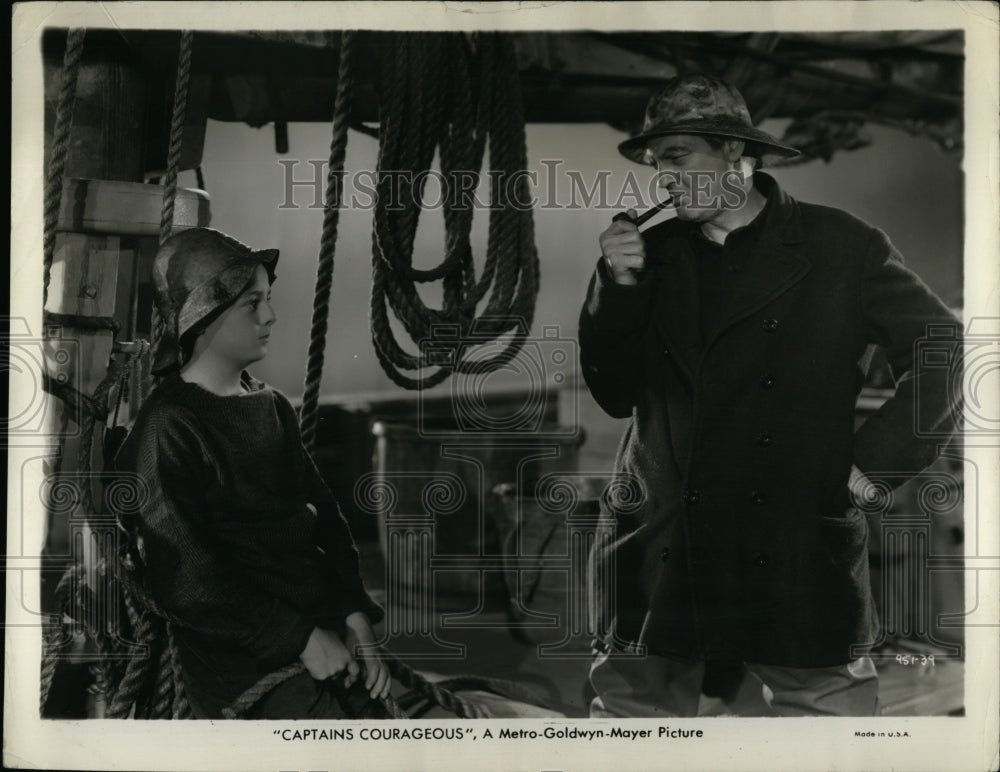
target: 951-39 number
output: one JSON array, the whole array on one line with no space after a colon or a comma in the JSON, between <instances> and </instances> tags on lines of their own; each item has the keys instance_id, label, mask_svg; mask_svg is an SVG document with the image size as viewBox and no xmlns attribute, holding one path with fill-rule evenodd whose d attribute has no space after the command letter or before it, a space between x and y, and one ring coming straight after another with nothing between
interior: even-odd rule
<instances>
[{"instance_id":1,"label":"951-39 number","mask_svg":"<svg viewBox=\"0 0 1000 772\"><path fill-rule=\"evenodd\" d=\"M934 666L935 662L935 658L933 654L923 655L911 655L897 654L895 658L896 662L903 665L913 665Z\"/></svg>"}]
</instances>

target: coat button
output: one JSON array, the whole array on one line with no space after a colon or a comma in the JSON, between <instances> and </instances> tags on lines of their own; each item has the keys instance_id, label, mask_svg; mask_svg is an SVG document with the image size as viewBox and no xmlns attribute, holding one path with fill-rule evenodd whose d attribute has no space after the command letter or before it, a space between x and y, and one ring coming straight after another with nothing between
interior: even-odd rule
<instances>
[{"instance_id":1,"label":"coat button","mask_svg":"<svg viewBox=\"0 0 1000 772\"><path fill-rule=\"evenodd\" d=\"M667 546L661 549L660 557L662 562L667 562L670 556L670 550Z\"/></svg>"},{"instance_id":2,"label":"coat button","mask_svg":"<svg viewBox=\"0 0 1000 772\"><path fill-rule=\"evenodd\" d=\"M760 378L759 383L762 389L771 389L775 382L774 376L770 374L766 374Z\"/></svg>"},{"instance_id":3,"label":"coat button","mask_svg":"<svg viewBox=\"0 0 1000 772\"><path fill-rule=\"evenodd\" d=\"M778 328L779 324L777 319L773 318L768 318L763 321L762 327L764 331L771 333L775 332Z\"/></svg>"},{"instance_id":4,"label":"coat button","mask_svg":"<svg viewBox=\"0 0 1000 772\"><path fill-rule=\"evenodd\" d=\"M758 552L754 557L754 561L756 565L760 567L766 567L769 563L769 557L766 553L762 552Z\"/></svg>"},{"instance_id":5,"label":"coat button","mask_svg":"<svg viewBox=\"0 0 1000 772\"><path fill-rule=\"evenodd\" d=\"M683 501L687 504L692 506L697 505L700 500L700 492L696 489L687 489L683 495Z\"/></svg>"},{"instance_id":6,"label":"coat button","mask_svg":"<svg viewBox=\"0 0 1000 772\"><path fill-rule=\"evenodd\" d=\"M757 490L753 490L750 495L751 503L755 506L763 506L766 502L766 496L763 491Z\"/></svg>"},{"instance_id":7,"label":"coat button","mask_svg":"<svg viewBox=\"0 0 1000 772\"><path fill-rule=\"evenodd\" d=\"M769 447L773 442L773 436L767 432L763 432L758 434L756 440L757 444L761 447Z\"/></svg>"}]
</instances>

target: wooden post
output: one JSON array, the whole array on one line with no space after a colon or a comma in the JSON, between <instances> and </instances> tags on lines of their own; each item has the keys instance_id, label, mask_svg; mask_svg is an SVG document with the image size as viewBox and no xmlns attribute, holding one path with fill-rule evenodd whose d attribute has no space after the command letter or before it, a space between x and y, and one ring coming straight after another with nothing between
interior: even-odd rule
<instances>
[{"instance_id":1,"label":"wooden post","mask_svg":"<svg viewBox=\"0 0 1000 772\"><path fill-rule=\"evenodd\" d=\"M86 41L77 84L76 100L65 178L135 181L142 179L146 87L143 75L135 65L126 46L90 45ZM135 268L131 250L123 251L119 237L63 232L57 234L47 312L89 317L114 317L126 322L129 309L117 307L118 268L131 272ZM110 330L97 330L63 325L59 337L52 338L51 355L55 357L60 349L80 359L66 364L74 386L90 396L107 371L113 337ZM45 61L47 127L54 125L55 101L62 73L60 58ZM59 554L69 547L67 522L49 522L49 547ZM62 453L62 471L75 470L78 449L75 438L69 438ZM51 415L58 426L65 420L65 404L53 399ZM51 153L51 133L46 131L46 159Z\"/></svg>"},{"instance_id":2,"label":"wooden post","mask_svg":"<svg viewBox=\"0 0 1000 772\"><path fill-rule=\"evenodd\" d=\"M149 133L144 123L150 107L164 100L172 86L139 68L125 40L97 31L87 36L77 82L76 97L46 308L46 328L43 345L48 377L89 399L105 380L113 357L116 327L122 340L149 337L149 281L151 264L157 248L163 188L142 183L149 160ZM82 410L47 394L47 430L60 438L59 455L46 471L51 483L74 484L79 495L70 507L48 506L45 557L50 569L43 573L41 610L54 612L51 592L68 563L79 560L85 566L95 597L109 598L101 588L107 580L97 569L93 550L80 551L94 539L73 537L109 515L103 499L105 421L98 420L89 446L81 437ZM62 47L44 46L46 113L45 159L48 165L61 77ZM209 224L207 193L179 189L176 201L175 228ZM196 111L186 159L193 164L200 159L205 113ZM85 610L89 619L101 621L116 611L110 607ZM202 100L208 99L207 80L200 79ZM130 403L136 404L138 383L132 383ZM87 712L73 705L70 714ZM130 417L125 407L121 424ZM107 532L117 539L117 528Z\"/></svg>"}]
</instances>

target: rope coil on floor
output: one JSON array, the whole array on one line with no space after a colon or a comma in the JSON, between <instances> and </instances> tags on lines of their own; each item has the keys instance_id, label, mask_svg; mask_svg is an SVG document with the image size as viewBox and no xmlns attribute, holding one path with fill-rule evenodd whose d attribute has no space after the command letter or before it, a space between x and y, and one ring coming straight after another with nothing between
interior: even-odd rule
<instances>
[{"instance_id":1,"label":"rope coil on floor","mask_svg":"<svg viewBox=\"0 0 1000 772\"><path fill-rule=\"evenodd\" d=\"M536 704L540 702L539 695L515 682L501 679L473 676L461 676L435 682L426 678L392 654L383 650L379 654L387 662L392 677L402 685L411 690L412 694L400 699L409 703L424 700L439 706L461 718L489 718L489 713L480 704L457 693L458 690L475 690L488 691L506 697ZM223 710L223 716L228 719L241 718L281 684L306 672L305 666L300 663L293 663L266 675L242 694L229 706ZM409 719L408 715L391 696L380 700L391 719Z\"/></svg>"}]
</instances>

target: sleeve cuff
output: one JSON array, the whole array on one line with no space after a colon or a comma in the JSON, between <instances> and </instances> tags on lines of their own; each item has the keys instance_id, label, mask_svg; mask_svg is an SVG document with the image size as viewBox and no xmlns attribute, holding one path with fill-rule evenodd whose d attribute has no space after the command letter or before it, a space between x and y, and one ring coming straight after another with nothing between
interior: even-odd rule
<instances>
[{"instance_id":1,"label":"sleeve cuff","mask_svg":"<svg viewBox=\"0 0 1000 772\"><path fill-rule=\"evenodd\" d=\"M587 309L591 317L600 320L600 326L604 329L631 329L638 322L645 323L648 309L652 296L652 283L648 270L635 285L625 285L615 282L608 271L605 260L601 257L597 263L593 290L588 300Z\"/></svg>"},{"instance_id":2,"label":"sleeve cuff","mask_svg":"<svg viewBox=\"0 0 1000 772\"><path fill-rule=\"evenodd\" d=\"M271 611L248 641L247 645L263 663L265 667L275 667L282 666L298 657L304 649L315 625L310 620L285 607L277 600L273 603Z\"/></svg>"}]
</instances>

